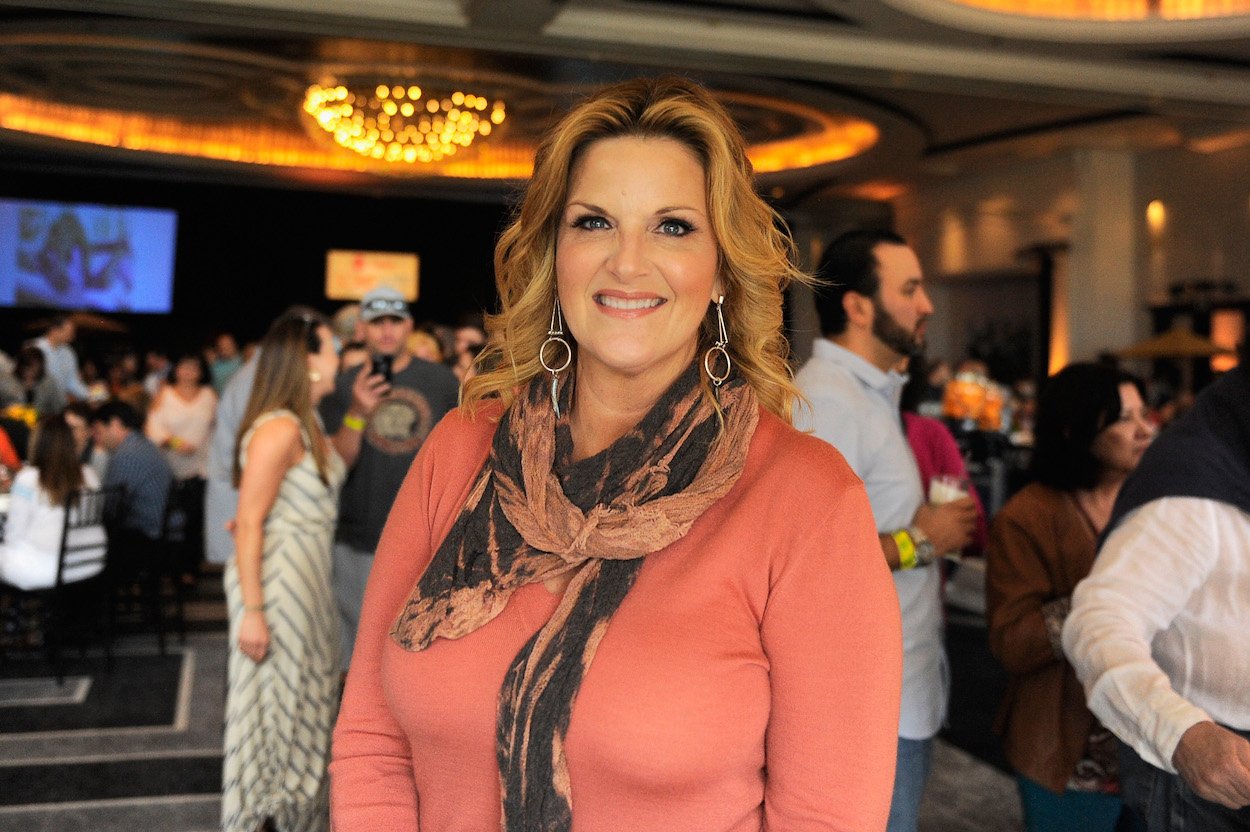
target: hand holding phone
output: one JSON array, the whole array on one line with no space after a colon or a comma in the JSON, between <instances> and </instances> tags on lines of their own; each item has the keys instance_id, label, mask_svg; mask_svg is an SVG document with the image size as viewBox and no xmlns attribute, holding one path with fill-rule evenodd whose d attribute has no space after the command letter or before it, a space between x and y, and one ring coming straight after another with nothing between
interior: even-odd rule
<instances>
[{"instance_id":1,"label":"hand holding phone","mask_svg":"<svg viewBox=\"0 0 1250 832\"><path fill-rule=\"evenodd\" d=\"M372 357L371 368L371 375L381 375L387 384L393 383L393 356L385 355L377 355Z\"/></svg>"}]
</instances>

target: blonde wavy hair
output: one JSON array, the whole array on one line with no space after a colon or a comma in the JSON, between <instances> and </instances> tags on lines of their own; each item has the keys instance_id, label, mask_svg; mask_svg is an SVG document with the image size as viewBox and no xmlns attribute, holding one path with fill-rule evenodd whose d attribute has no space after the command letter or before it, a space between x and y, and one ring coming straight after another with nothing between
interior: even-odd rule
<instances>
[{"instance_id":1,"label":"blonde wavy hair","mask_svg":"<svg viewBox=\"0 0 1250 832\"><path fill-rule=\"evenodd\" d=\"M471 414L482 401L497 398L509 406L518 390L544 371L538 353L548 334L556 290L555 253L557 236L572 172L588 147L598 140L621 137L666 138L681 142L699 158L704 168L709 219L719 250L719 273L725 293L724 311L734 369L755 391L762 406L788 423L793 402L799 395L788 364L789 346L783 334L782 294L792 280L810 284L813 280L795 266L794 246L776 212L755 193L752 169L740 131L720 104L701 85L680 77L636 79L603 88L572 109L546 136L537 150L533 175L520 206L496 245L494 263L501 312L486 319L488 341L477 363L483 370L464 385L462 404ZM700 357L718 338L715 308L711 303L698 335ZM710 398L712 389L704 377L705 392Z\"/></svg>"}]
</instances>

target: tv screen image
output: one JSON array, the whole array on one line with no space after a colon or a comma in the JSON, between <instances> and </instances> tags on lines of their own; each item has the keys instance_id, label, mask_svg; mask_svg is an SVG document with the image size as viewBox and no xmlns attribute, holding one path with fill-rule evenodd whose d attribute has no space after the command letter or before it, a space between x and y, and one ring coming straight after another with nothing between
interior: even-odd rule
<instances>
[{"instance_id":1,"label":"tv screen image","mask_svg":"<svg viewBox=\"0 0 1250 832\"><path fill-rule=\"evenodd\" d=\"M109 312L167 313L171 310L177 216L173 210L22 200L0 200L0 306L49 307L70 310L88 309Z\"/></svg>"}]
</instances>

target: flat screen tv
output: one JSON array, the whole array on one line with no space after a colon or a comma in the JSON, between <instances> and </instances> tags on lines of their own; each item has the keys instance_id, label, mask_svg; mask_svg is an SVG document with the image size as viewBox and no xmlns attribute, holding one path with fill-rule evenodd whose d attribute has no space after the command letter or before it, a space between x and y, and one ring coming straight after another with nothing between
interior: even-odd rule
<instances>
[{"instance_id":1,"label":"flat screen tv","mask_svg":"<svg viewBox=\"0 0 1250 832\"><path fill-rule=\"evenodd\" d=\"M171 310L177 215L173 210L39 201L0 199L0 306L35 307L113 312L166 313Z\"/></svg>"}]
</instances>

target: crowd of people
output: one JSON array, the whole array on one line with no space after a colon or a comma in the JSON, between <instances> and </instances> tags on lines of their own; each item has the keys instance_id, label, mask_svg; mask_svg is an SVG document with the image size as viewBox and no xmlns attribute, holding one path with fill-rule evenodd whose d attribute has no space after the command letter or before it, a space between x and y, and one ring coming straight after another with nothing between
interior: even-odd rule
<instances>
[{"instance_id":1,"label":"crowd of people","mask_svg":"<svg viewBox=\"0 0 1250 832\"><path fill-rule=\"evenodd\" d=\"M148 354L143 379L133 352L111 364L102 382L81 377L70 318L21 351L0 393L39 417L28 465L16 474L0 577L18 586L46 581L47 528L82 489L113 485L132 497L114 526L129 535L159 536L169 493L193 507L182 520L205 545L180 567L190 581L201 557L223 563L230 622L222 828L226 831L343 829L917 830L936 735L946 718L950 679L944 645L943 564L979 552L987 564L989 645L1011 679L998 722L1030 830L1250 830L1250 714L1241 687L1250 670L1245 624L1250 597L1250 372L1245 362L1211 387L1156 441L1137 378L1103 364L1073 364L1044 383L1035 413L1031 482L989 519L952 434L902 395L934 309L916 252L894 232L859 229L831 240L813 277L801 272L777 214L756 194L742 138L726 111L698 84L670 78L616 83L575 106L542 140L530 185L495 250L499 308L484 327L416 328L403 295L382 286L330 317L298 305L281 313L254 349L221 335L206 354ZM793 374L782 324L782 293L792 281L813 285L821 330L811 358Z\"/></svg>"}]
</instances>

